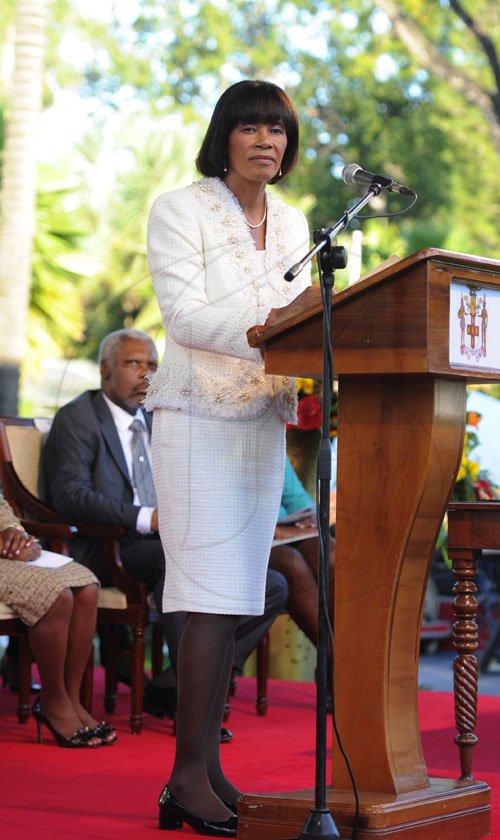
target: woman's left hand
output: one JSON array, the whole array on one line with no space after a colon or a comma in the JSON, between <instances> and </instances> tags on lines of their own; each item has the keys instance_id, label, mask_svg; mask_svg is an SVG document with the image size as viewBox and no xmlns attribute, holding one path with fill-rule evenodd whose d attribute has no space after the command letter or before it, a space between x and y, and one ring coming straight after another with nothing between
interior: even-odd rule
<instances>
[{"instance_id":1,"label":"woman's left hand","mask_svg":"<svg viewBox=\"0 0 500 840\"><path fill-rule=\"evenodd\" d=\"M34 560L41 554L41 549L36 540L25 531L13 527L9 527L0 531L0 556L9 559L17 559L25 562Z\"/></svg>"},{"instance_id":2,"label":"woman's left hand","mask_svg":"<svg viewBox=\"0 0 500 840\"><path fill-rule=\"evenodd\" d=\"M321 304L321 288L318 286L310 286L301 292L297 297L284 307L271 309L263 326L267 329L281 323L288 319L293 318L310 308Z\"/></svg>"}]
</instances>

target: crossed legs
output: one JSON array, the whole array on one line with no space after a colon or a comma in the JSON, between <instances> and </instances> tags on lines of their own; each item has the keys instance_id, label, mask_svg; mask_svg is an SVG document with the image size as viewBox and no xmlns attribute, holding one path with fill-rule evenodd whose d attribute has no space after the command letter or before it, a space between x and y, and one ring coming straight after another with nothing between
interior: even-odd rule
<instances>
[{"instance_id":1,"label":"crossed legs","mask_svg":"<svg viewBox=\"0 0 500 840\"><path fill-rule=\"evenodd\" d=\"M269 564L271 568L282 573L287 580L289 592L286 608L292 618L313 644L317 646L318 614L318 553L319 547L317 538L312 538L289 544L275 546L271 551ZM330 615L333 609L334 559L334 540L330 539L329 573L329 588L330 592L329 603Z\"/></svg>"}]
</instances>

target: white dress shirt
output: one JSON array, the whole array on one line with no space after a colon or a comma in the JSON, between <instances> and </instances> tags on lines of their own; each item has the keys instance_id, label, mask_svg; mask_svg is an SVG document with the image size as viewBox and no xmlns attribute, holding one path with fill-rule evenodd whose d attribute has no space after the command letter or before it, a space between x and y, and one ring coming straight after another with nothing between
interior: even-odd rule
<instances>
[{"instance_id":1,"label":"white dress shirt","mask_svg":"<svg viewBox=\"0 0 500 840\"><path fill-rule=\"evenodd\" d=\"M132 415L113 402L103 393L102 395L112 415L118 434L123 451L134 493L133 503L140 506L140 501L133 480L132 441L133 432L129 429L134 419L138 419L143 426L143 441L148 459L151 465L151 445L148 430L141 407L137 409L136 414ZM141 506L138 515L136 526L138 532L143 534L152 533L151 521L154 508Z\"/></svg>"}]
</instances>

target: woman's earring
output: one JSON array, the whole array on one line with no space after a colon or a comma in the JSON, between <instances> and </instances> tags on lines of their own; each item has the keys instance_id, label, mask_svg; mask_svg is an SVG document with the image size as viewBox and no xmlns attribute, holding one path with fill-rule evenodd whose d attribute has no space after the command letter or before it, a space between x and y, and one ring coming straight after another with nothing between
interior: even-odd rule
<instances>
[{"instance_id":1,"label":"woman's earring","mask_svg":"<svg viewBox=\"0 0 500 840\"><path fill-rule=\"evenodd\" d=\"M227 165L227 160L225 157L224 162L224 173L227 173L228 170Z\"/></svg>"},{"instance_id":2,"label":"woman's earring","mask_svg":"<svg viewBox=\"0 0 500 840\"><path fill-rule=\"evenodd\" d=\"M280 177L282 177L282 172L281 165L278 173L279 178Z\"/></svg>"}]
</instances>

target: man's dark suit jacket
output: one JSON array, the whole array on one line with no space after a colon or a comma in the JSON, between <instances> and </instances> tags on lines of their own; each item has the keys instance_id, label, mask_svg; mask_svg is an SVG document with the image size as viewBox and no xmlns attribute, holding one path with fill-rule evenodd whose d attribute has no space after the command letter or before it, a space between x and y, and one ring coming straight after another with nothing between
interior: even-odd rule
<instances>
[{"instance_id":1,"label":"man's dark suit jacket","mask_svg":"<svg viewBox=\"0 0 500 840\"><path fill-rule=\"evenodd\" d=\"M133 491L123 451L114 421L100 390L85 392L60 409L55 416L44 450L44 471L47 502L57 511L71 519L119 525L125 528L130 536L136 535L136 524L140 507L133 503ZM72 541L71 549L76 559L93 569L100 578L104 572L99 562L100 545L89 538L77 538ZM149 413L143 412L149 429L152 421Z\"/></svg>"},{"instance_id":2,"label":"man's dark suit jacket","mask_svg":"<svg viewBox=\"0 0 500 840\"><path fill-rule=\"evenodd\" d=\"M138 579L147 580L141 573L147 566L150 571L149 584L161 613L162 575L157 571L164 568L163 550L158 535L146 540L136 533L136 523L140 507L133 504L133 491L116 426L100 390L85 392L63 407L56 414L44 450L44 470L47 502L57 511L71 519L119 525L127 529L127 535L121 539L122 560L129 573ZM281 574L273 570L268 570L266 585L266 599L264 615L241 619L236 632L235 667L241 672L246 659L270 626L276 616L283 611L288 595L287 582ZM105 573L100 542L84 537L75 537L71 542L71 554L78 561L92 569L104 586L111 583ZM175 659L181 626L176 618L182 613L162 615L162 623L171 655ZM151 428L151 416L144 412L147 425Z\"/></svg>"}]
</instances>

